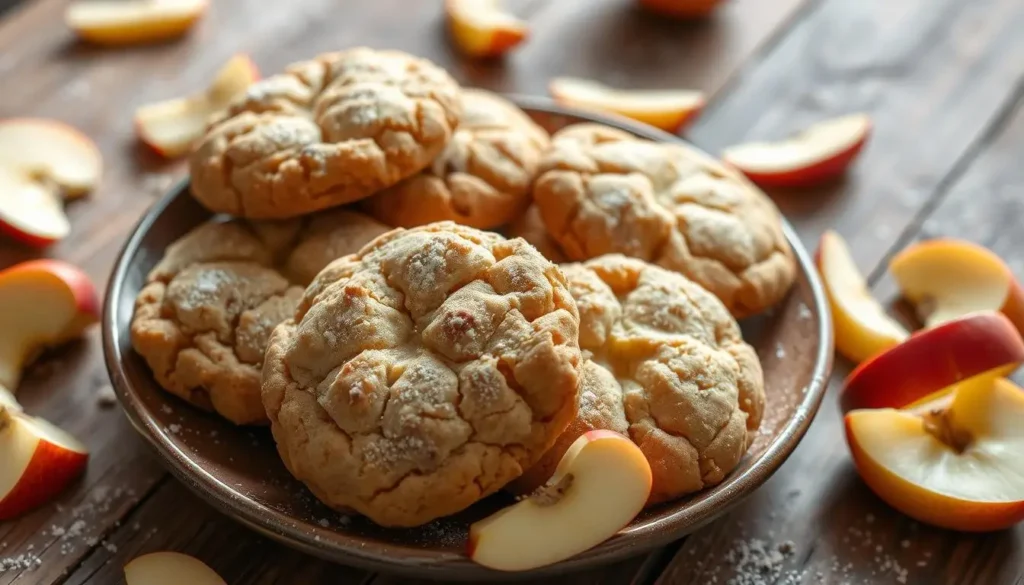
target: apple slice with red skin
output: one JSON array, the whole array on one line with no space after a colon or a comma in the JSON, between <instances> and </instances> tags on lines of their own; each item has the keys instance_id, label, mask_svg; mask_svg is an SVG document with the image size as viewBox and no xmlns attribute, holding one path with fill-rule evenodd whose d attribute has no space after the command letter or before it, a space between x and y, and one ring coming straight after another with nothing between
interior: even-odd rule
<instances>
[{"instance_id":1,"label":"apple slice with red skin","mask_svg":"<svg viewBox=\"0 0 1024 585\"><path fill-rule=\"evenodd\" d=\"M820 273L829 302L833 319L835 347L840 353L855 363L859 363L902 342L910 333L901 325L887 315L882 307L872 296L863 277L858 270L844 240L836 233L830 230L822 235L815 257L816 265Z\"/></svg>"},{"instance_id":2,"label":"apple slice with red skin","mask_svg":"<svg viewBox=\"0 0 1024 585\"><path fill-rule=\"evenodd\" d=\"M579 437L564 454L548 483L529 497L471 526L467 554L474 561L490 568L506 571L523 571L559 562L596 546L622 529L642 510L649 497L652 481L651 468L642 451L629 439L613 431L595 429Z\"/></svg>"},{"instance_id":3,"label":"apple slice with red skin","mask_svg":"<svg viewBox=\"0 0 1024 585\"><path fill-rule=\"evenodd\" d=\"M549 84L549 91L556 101L567 106L614 113L674 133L679 131L693 120L703 108L706 102L703 92L687 90L623 90L610 87L591 80L576 78L562 77L553 79Z\"/></svg>"},{"instance_id":4,"label":"apple slice with red skin","mask_svg":"<svg viewBox=\"0 0 1024 585\"><path fill-rule=\"evenodd\" d=\"M183 98L177 98L142 106L136 110L134 119L136 131L141 141L165 158L175 158L187 154L196 140L202 137L211 116L226 107L237 97L243 94L251 84L259 79L259 71L247 54L237 54L222 67L209 87L201 93Z\"/></svg>"},{"instance_id":5,"label":"apple slice with red skin","mask_svg":"<svg viewBox=\"0 0 1024 585\"><path fill-rule=\"evenodd\" d=\"M1024 335L1024 289L1004 261L991 251L979 245L964 240L941 238L918 243L904 249L890 261L889 268L905 297L914 307L927 328L973 312L985 310L1001 311Z\"/></svg>"},{"instance_id":6,"label":"apple slice with red skin","mask_svg":"<svg viewBox=\"0 0 1024 585\"><path fill-rule=\"evenodd\" d=\"M203 562L191 556L175 552L154 552L137 557L128 563L124 568L127 585L226 585L225 581L215 572Z\"/></svg>"},{"instance_id":7,"label":"apple slice with red skin","mask_svg":"<svg viewBox=\"0 0 1024 585\"><path fill-rule=\"evenodd\" d=\"M922 522L960 531L987 531L1007 528L1024 519L1024 427L1024 391L1004 379L977 378L959 385L946 405L915 413L897 409L855 410L844 415L846 438L855 464L862 478L877 495L898 510Z\"/></svg>"},{"instance_id":8,"label":"apple slice with red skin","mask_svg":"<svg viewBox=\"0 0 1024 585\"><path fill-rule=\"evenodd\" d=\"M477 58L494 58L502 56L516 47L527 38L529 30L525 22L503 11L498 0L445 0L445 11L450 34L456 48L466 56Z\"/></svg>"},{"instance_id":9,"label":"apple slice with red skin","mask_svg":"<svg viewBox=\"0 0 1024 585\"><path fill-rule=\"evenodd\" d=\"M840 404L843 411L868 408L904 408L932 400L953 389L956 385L976 377L992 379L1008 375L1024 361L1024 341L1011 322L1002 314L990 311L973 313L930 329L916 332L905 341L861 364L848 376L840 395Z\"/></svg>"},{"instance_id":10,"label":"apple slice with red skin","mask_svg":"<svg viewBox=\"0 0 1024 585\"><path fill-rule=\"evenodd\" d=\"M208 0L76 0L66 7L65 16L66 24L84 40L97 44L115 46L162 42L182 36L189 31L208 8Z\"/></svg>"},{"instance_id":11,"label":"apple slice with red skin","mask_svg":"<svg viewBox=\"0 0 1024 585\"><path fill-rule=\"evenodd\" d=\"M54 190L25 174L0 167L0 230L11 238L29 246L39 248L48 246L66 237L70 232L71 227L63 208L63 203L58 193Z\"/></svg>"},{"instance_id":12,"label":"apple slice with red skin","mask_svg":"<svg viewBox=\"0 0 1024 585\"><path fill-rule=\"evenodd\" d=\"M27 416L11 408L0 406L0 520L6 520L26 512L50 500L66 488L85 468L89 453L85 446L68 434L42 419Z\"/></svg>"},{"instance_id":13,"label":"apple slice with red skin","mask_svg":"<svg viewBox=\"0 0 1024 585\"><path fill-rule=\"evenodd\" d=\"M0 306L10 310L0 312L0 376L0 386L15 390L25 366L46 348L58 345L81 335L84 330L99 319L100 307L96 290L88 276L75 266L61 261L45 259L23 262L0 272Z\"/></svg>"},{"instance_id":14,"label":"apple slice with red skin","mask_svg":"<svg viewBox=\"0 0 1024 585\"><path fill-rule=\"evenodd\" d=\"M843 174L865 145L871 133L872 125L870 118L865 114L852 114L815 124L792 138L778 142L755 142L733 146L725 150L722 155L723 160L744 173L750 180L759 185L769 187L810 187L829 181Z\"/></svg>"},{"instance_id":15,"label":"apple slice with red skin","mask_svg":"<svg viewBox=\"0 0 1024 585\"><path fill-rule=\"evenodd\" d=\"M77 130L59 122L44 119L16 118L0 121L0 230L23 243L36 247L46 246L65 237L70 232L70 225L63 210L63 198L74 198L89 192L98 184L102 173L102 158L94 143Z\"/></svg>"}]
</instances>

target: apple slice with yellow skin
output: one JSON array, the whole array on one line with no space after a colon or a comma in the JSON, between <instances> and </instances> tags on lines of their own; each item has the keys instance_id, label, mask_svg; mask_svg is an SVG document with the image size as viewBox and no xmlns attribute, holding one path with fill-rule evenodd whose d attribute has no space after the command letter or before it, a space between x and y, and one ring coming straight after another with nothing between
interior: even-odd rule
<instances>
[{"instance_id":1,"label":"apple slice with yellow skin","mask_svg":"<svg viewBox=\"0 0 1024 585\"><path fill-rule=\"evenodd\" d=\"M528 35L528 27L525 22L503 11L498 0L445 0L445 11L450 33L456 47L466 56L478 58L492 58L499 57L510 51L526 39Z\"/></svg>"},{"instance_id":2,"label":"apple slice with yellow skin","mask_svg":"<svg viewBox=\"0 0 1024 585\"><path fill-rule=\"evenodd\" d=\"M547 484L529 497L471 526L467 554L474 561L490 568L505 571L523 571L559 562L600 544L628 525L643 508L649 497L652 481L650 465L641 450L626 437L609 430L593 430L582 435L569 447Z\"/></svg>"},{"instance_id":3,"label":"apple slice with yellow skin","mask_svg":"<svg viewBox=\"0 0 1024 585\"><path fill-rule=\"evenodd\" d=\"M568 106L614 113L674 133L679 131L695 118L706 104L703 92L687 90L623 90L610 87L594 81L578 78L562 77L553 79L549 84L549 91L556 101Z\"/></svg>"},{"instance_id":4,"label":"apple slice with yellow skin","mask_svg":"<svg viewBox=\"0 0 1024 585\"><path fill-rule=\"evenodd\" d=\"M207 10L209 0L76 0L67 7L65 14L66 24L84 40L100 45L128 45L161 42L183 36Z\"/></svg>"},{"instance_id":5,"label":"apple slice with yellow skin","mask_svg":"<svg viewBox=\"0 0 1024 585\"><path fill-rule=\"evenodd\" d=\"M932 327L972 312L989 310L1002 312L1024 334L1024 290L1005 262L988 249L967 241L955 239L935 239L912 245L898 254L890 261L889 268L905 297L914 307L926 327Z\"/></svg>"},{"instance_id":6,"label":"apple slice with yellow skin","mask_svg":"<svg viewBox=\"0 0 1024 585\"><path fill-rule=\"evenodd\" d=\"M1024 362L1024 341L1013 325L1004 315L994 312L978 312L916 333L903 342L859 365L848 377L840 394L840 405L844 412L861 408L906 408L933 400L964 382L976 378L992 380L1009 374Z\"/></svg>"},{"instance_id":7,"label":"apple slice with yellow skin","mask_svg":"<svg viewBox=\"0 0 1024 585\"><path fill-rule=\"evenodd\" d=\"M77 337L89 326L98 321L100 310L98 297L94 286L88 276L73 265L60 261L47 259L24 262L0 272L0 306L6 310L0 311L0 383L5 388L15 390L25 366L46 348L58 345Z\"/></svg>"},{"instance_id":8,"label":"apple slice with yellow skin","mask_svg":"<svg viewBox=\"0 0 1024 585\"><path fill-rule=\"evenodd\" d=\"M902 342L909 336L909 331L886 314L882 306L872 297L864 279L856 267L845 241L836 233L830 230L822 235L815 257L816 263L825 288L832 314L836 349L844 356L854 362L859 363Z\"/></svg>"},{"instance_id":9,"label":"apple slice with yellow skin","mask_svg":"<svg viewBox=\"0 0 1024 585\"><path fill-rule=\"evenodd\" d=\"M225 581L214 571L203 562L191 556L175 552L154 552L137 557L124 566L127 585L226 585Z\"/></svg>"},{"instance_id":10,"label":"apple slice with yellow skin","mask_svg":"<svg viewBox=\"0 0 1024 585\"><path fill-rule=\"evenodd\" d=\"M85 446L68 434L42 419L27 416L11 408L0 406L0 520L7 520L44 504L65 489L85 468L89 453Z\"/></svg>"},{"instance_id":11,"label":"apple slice with yellow skin","mask_svg":"<svg viewBox=\"0 0 1024 585\"><path fill-rule=\"evenodd\" d=\"M720 0L639 0L640 4L647 9L660 15L683 19L692 18L702 18L711 14L720 3Z\"/></svg>"},{"instance_id":12,"label":"apple slice with yellow skin","mask_svg":"<svg viewBox=\"0 0 1024 585\"><path fill-rule=\"evenodd\" d=\"M871 119L865 114L852 114L814 124L794 137L778 142L755 142L733 146L723 151L722 159L742 172L751 180L761 186L776 187L809 187L831 180L841 175L857 156L869 138L872 128Z\"/></svg>"},{"instance_id":13,"label":"apple slice with yellow skin","mask_svg":"<svg viewBox=\"0 0 1024 585\"><path fill-rule=\"evenodd\" d=\"M845 414L846 436L854 462L862 478L877 495L898 510L922 522L955 530L970 531L988 531L1006 528L1024 519L1024 427L1024 390L1001 378L972 381L959 385L948 405L917 413L893 409L858 410Z\"/></svg>"},{"instance_id":14,"label":"apple slice with yellow skin","mask_svg":"<svg viewBox=\"0 0 1024 585\"><path fill-rule=\"evenodd\" d=\"M135 111L135 127L141 141L165 158L175 158L187 154L197 139L201 138L211 115L225 108L236 98L244 93L250 85L259 79L258 69L247 54L237 54L223 66L208 89L196 95L168 100L143 106Z\"/></svg>"}]
</instances>

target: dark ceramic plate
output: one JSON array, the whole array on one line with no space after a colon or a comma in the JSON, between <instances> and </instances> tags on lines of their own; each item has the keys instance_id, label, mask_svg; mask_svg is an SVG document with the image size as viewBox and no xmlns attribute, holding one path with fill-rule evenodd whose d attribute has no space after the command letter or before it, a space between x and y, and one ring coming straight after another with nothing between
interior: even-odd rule
<instances>
[{"instance_id":1,"label":"dark ceramic plate","mask_svg":"<svg viewBox=\"0 0 1024 585\"><path fill-rule=\"evenodd\" d=\"M186 183L177 186L146 213L126 244L117 263L107 292L103 329L106 362L121 404L134 427L147 439L174 474L201 497L249 527L287 545L325 559L371 569L425 577L481 581L507 576L473 564L463 553L469 524L507 503L505 496L494 496L457 515L414 529L383 529L362 518L345 518L318 503L281 465L268 430L239 428L194 408L159 389L145 363L130 349L129 328L134 300L148 272L160 258L168 244L210 216L189 195ZM789 297L770 314L743 322L744 338L756 348L763 364L767 391L767 408L759 437L739 466L720 485L689 498L665 504L644 512L616 537L570 560L534 571L531 576L568 572L603 564L641 553L682 537L727 511L769 478L799 443L820 405L832 364L831 326L825 296L807 253L787 224L786 234L799 262L798 279ZM658 141L679 140L673 136L618 118L610 118L562 108L543 98L515 98L528 114L551 132L575 122L597 121Z\"/></svg>"}]
</instances>

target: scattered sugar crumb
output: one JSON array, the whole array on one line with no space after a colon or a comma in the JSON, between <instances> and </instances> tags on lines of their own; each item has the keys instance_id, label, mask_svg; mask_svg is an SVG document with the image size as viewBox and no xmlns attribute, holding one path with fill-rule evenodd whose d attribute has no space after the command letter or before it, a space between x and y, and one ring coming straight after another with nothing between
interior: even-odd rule
<instances>
[{"instance_id":1,"label":"scattered sugar crumb","mask_svg":"<svg viewBox=\"0 0 1024 585\"><path fill-rule=\"evenodd\" d=\"M775 355L777 359L784 359L786 355L785 349L781 343L777 343L776 349L775 351Z\"/></svg>"},{"instance_id":2,"label":"scattered sugar crumb","mask_svg":"<svg viewBox=\"0 0 1024 585\"><path fill-rule=\"evenodd\" d=\"M802 320L806 320L811 319L812 313L808 306L804 302L800 302L798 306L798 318Z\"/></svg>"},{"instance_id":3,"label":"scattered sugar crumb","mask_svg":"<svg viewBox=\"0 0 1024 585\"><path fill-rule=\"evenodd\" d=\"M911 542L907 539L905 539L900 542L901 547L905 549L911 547Z\"/></svg>"},{"instance_id":4,"label":"scattered sugar crumb","mask_svg":"<svg viewBox=\"0 0 1024 585\"><path fill-rule=\"evenodd\" d=\"M318 520L318 524L322 527L326 528L330 526L330 524L329 520L325 518L322 518Z\"/></svg>"},{"instance_id":5,"label":"scattered sugar crumb","mask_svg":"<svg viewBox=\"0 0 1024 585\"><path fill-rule=\"evenodd\" d=\"M176 435L180 433L182 429L181 425L179 424L171 423L173 424L168 425L167 430L171 433Z\"/></svg>"},{"instance_id":6,"label":"scattered sugar crumb","mask_svg":"<svg viewBox=\"0 0 1024 585\"><path fill-rule=\"evenodd\" d=\"M161 406L161 411L166 414L171 414L173 411L170 406L169 406L165 404Z\"/></svg>"}]
</instances>

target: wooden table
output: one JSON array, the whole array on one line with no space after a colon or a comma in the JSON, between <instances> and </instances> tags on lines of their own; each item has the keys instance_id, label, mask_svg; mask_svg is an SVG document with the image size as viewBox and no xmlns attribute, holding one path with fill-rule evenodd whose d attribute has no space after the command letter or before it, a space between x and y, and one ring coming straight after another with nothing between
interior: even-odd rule
<instances>
[{"instance_id":1,"label":"wooden table","mask_svg":"<svg viewBox=\"0 0 1024 585\"><path fill-rule=\"evenodd\" d=\"M130 112L138 105L198 89L233 52L247 50L267 73L318 52L359 44L404 49L444 64L461 82L501 91L542 94L550 76L572 74L632 87L691 87L712 93L711 104L687 137L712 153L741 140L780 137L812 121L850 111L869 111L877 126L871 144L845 182L813 191L771 193L811 249L821 231L832 226L845 236L880 296L893 295L883 271L888 257L913 239L943 235L969 238L995 249L1024 278L1024 164L1024 3L1015 0L733 0L708 22L678 25L641 13L627 0L525 0L508 4L532 23L531 40L504 63L470 63L454 54L443 35L439 1L216 0L198 30L179 43L125 50L103 50L77 44L62 23L63 0L35 0L5 13L0 23L0 116L42 116L66 120L96 139L107 160L103 186L87 200L69 205L73 236L42 254L78 263L102 286L128 230L183 166L161 162L134 142ZM549 583L647 583L701 585L716 583L890 583L999 585L1024 583L1024 528L974 536L927 528L891 510L864 486L850 464L835 403L836 383L850 367L840 360L825 404L804 441L780 471L737 510L690 537L643 557ZM54 503L0 528L0 567L16 558L34 567L0 571L0 584L117 583L125 561L150 550L175 549L204 559L232 584L398 583L402 580L321 562L264 540L217 513L169 477L116 408L101 408L96 395L108 382L95 329L84 340L49 354L30 370L19 394L28 409L81 436L93 451L86 477ZM746 570L763 546L773 550L781 542L793 549L774 570L758 575ZM1 267L41 253L4 242L0 247Z\"/></svg>"}]
</instances>

